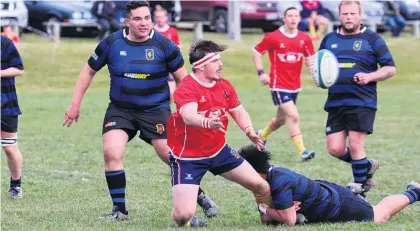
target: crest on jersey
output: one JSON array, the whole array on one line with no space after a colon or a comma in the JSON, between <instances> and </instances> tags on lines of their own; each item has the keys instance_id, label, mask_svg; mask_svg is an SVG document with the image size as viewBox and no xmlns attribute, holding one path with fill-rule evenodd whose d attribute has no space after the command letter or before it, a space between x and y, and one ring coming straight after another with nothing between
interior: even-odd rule
<instances>
[{"instance_id":1,"label":"crest on jersey","mask_svg":"<svg viewBox=\"0 0 420 231\"><path fill-rule=\"evenodd\" d=\"M146 54L146 59L149 60L154 60L154 50L152 49L147 49L145 50Z\"/></svg>"},{"instance_id":2,"label":"crest on jersey","mask_svg":"<svg viewBox=\"0 0 420 231\"><path fill-rule=\"evenodd\" d=\"M362 41L358 40L356 41L355 41L353 45L353 49L356 51L359 51L361 49Z\"/></svg>"},{"instance_id":3,"label":"crest on jersey","mask_svg":"<svg viewBox=\"0 0 420 231\"><path fill-rule=\"evenodd\" d=\"M156 124L157 133L162 134L163 134L165 129L164 128L163 124Z\"/></svg>"},{"instance_id":4,"label":"crest on jersey","mask_svg":"<svg viewBox=\"0 0 420 231\"><path fill-rule=\"evenodd\" d=\"M304 46L304 41L302 40L300 40L300 47L303 48Z\"/></svg>"}]
</instances>

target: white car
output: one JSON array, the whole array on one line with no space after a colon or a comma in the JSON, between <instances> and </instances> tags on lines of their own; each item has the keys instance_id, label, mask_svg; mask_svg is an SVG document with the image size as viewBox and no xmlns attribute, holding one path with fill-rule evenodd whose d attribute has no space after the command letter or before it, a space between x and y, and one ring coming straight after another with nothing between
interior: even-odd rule
<instances>
[{"instance_id":1,"label":"white car","mask_svg":"<svg viewBox=\"0 0 420 231\"><path fill-rule=\"evenodd\" d=\"M19 26L21 30L28 25L28 12L27 8L22 0L8 0L10 1L1 0L0 3L0 7L1 25L2 27L8 25L17 25Z\"/></svg>"}]
</instances>

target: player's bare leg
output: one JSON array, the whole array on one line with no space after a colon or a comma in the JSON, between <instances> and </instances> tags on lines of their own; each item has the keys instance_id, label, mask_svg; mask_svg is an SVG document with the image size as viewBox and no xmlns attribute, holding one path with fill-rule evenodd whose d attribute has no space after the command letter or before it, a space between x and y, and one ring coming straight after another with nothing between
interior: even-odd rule
<instances>
[{"instance_id":1,"label":"player's bare leg","mask_svg":"<svg viewBox=\"0 0 420 231\"><path fill-rule=\"evenodd\" d=\"M218 215L218 211L217 206L213 201L210 196L208 196L200 187L199 189L197 198L197 202L200 206L207 217L214 217ZM168 146L167 145L167 140L165 139L153 139L151 142L157 154L162 161L169 165L170 165L169 160L169 154L170 150Z\"/></svg>"},{"instance_id":2,"label":"player's bare leg","mask_svg":"<svg viewBox=\"0 0 420 231\"><path fill-rule=\"evenodd\" d=\"M269 206L272 206L272 201L271 196L270 187L267 181L263 179L247 161L244 161L241 165L230 171L225 173L221 174L221 176L227 179L237 183L253 192L256 200L257 204L263 203Z\"/></svg>"},{"instance_id":3,"label":"player's bare leg","mask_svg":"<svg viewBox=\"0 0 420 231\"><path fill-rule=\"evenodd\" d=\"M126 181L125 172L123 168L123 158L125 154L128 137L127 133L124 130L118 129L107 131L103 136L103 148L105 167L105 175L107 182L109 190L113 203L113 208L110 214L104 217L102 217L99 219L119 220L119 221L128 219L128 212L125 205L125 195Z\"/></svg>"},{"instance_id":4,"label":"player's bare leg","mask_svg":"<svg viewBox=\"0 0 420 231\"><path fill-rule=\"evenodd\" d=\"M383 223L389 221L394 215L398 213L407 206L416 202L419 201L420 195L420 184L416 182L410 182L407 186L407 191L403 194L398 195L394 195L386 197L381 201L374 207L374 223Z\"/></svg>"},{"instance_id":5,"label":"player's bare leg","mask_svg":"<svg viewBox=\"0 0 420 231\"><path fill-rule=\"evenodd\" d=\"M177 184L172 187L173 206L172 215L171 213L173 219L178 226L201 227L206 225L203 221L194 217L196 211L196 207L197 203L195 198L198 192L199 185L189 184Z\"/></svg>"},{"instance_id":6,"label":"player's bare leg","mask_svg":"<svg viewBox=\"0 0 420 231\"><path fill-rule=\"evenodd\" d=\"M2 145L3 149L6 154L8 166L11 174L10 195L12 199L18 199L22 197L21 179L22 163L22 155L18 149L17 140L17 133L12 133L1 131L1 135Z\"/></svg>"},{"instance_id":7,"label":"player's bare leg","mask_svg":"<svg viewBox=\"0 0 420 231\"><path fill-rule=\"evenodd\" d=\"M339 131L341 132L332 133L327 136L327 149L330 154L331 155L341 160L351 164L352 160L351 149L346 147L347 131ZM369 159L369 169L366 182L369 188L373 187L374 183L373 176L377 169L379 169L379 161L371 159ZM350 183L349 187L353 192L359 193L363 190L360 184L356 184Z\"/></svg>"},{"instance_id":8,"label":"player's bare leg","mask_svg":"<svg viewBox=\"0 0 420 231\"><path fill-rule=\"evenodd\" d=\"M298 154L302 161L306 161L311 159L315 157L315 152L312 151L306 148L303 141L303 137L300 128L300 117L296 106L293 101L290 101L280 105L280 108L285 115L286 117L286 122L287 122L290 135L297 148Z\"/></svg>"},{"instance_id":9,"label":"player's bare leg","mask_svg":"<svg viewBox=\"0 0 420 231\"><path fill-rule=\"evenodd\" d=\"M354 185L352 182L348 185L350 188L353 187L353 191L358 194L360 194L365 198L364 192L370 191L370 186L366 184L369 171L371 164L367 158L364 148L365 144L365 140L367 135L365 132L361 132L349 131L348 140L349 138L349 147L351 158L351 162L354 180Z\"/></svg>"}]
</instances>

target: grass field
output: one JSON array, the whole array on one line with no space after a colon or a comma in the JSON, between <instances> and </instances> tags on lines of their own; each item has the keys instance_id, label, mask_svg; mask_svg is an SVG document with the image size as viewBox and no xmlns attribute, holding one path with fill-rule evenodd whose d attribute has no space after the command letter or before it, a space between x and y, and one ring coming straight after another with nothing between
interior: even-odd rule
<instances>
[{"instance_id":1,"label":"grass field","mask_svg":"<svg viewBox=\"0 0 420 231\"><path fill-rule=\"evenodd\" d=\"M17 79L19 100L23 113L19 122L19 146L24 157L23 180L24 199L10 201L8 190L10 177L5 157L2 153L1 170L1 229L6 230L166 230L177 229L170 217L172 206L170 186L170 169L159 160L152 148L136 139L129 143L124 163L127 179L127 204L132 219L122 223L97 221L96 217L109 213L112 206L103 172L101 126L108 99L109 78L106 67L99 72L87 93L82 104L80 122L69 128L60 127L64 113L71 100L72 92L79 72L97 44L94 40L78 40L63 39L53 55L52 44L44 39L26 34L20 47L25 67L25 76ZM392 79L379 84L379 108L375 123L374 134L368 137L365 148L369 157L381 160L382 166L375 176L376 186L367 196L374 205L386 195L404 192L407 181L420 179L420 144L418 140L420 136L420 67L418 62L419 40L412 38L386 39L397 63L397 75ZM273 155L273 164L284 166L303 173L314 179L324 179L343 184L353 181L350 166L336 160L327 153L324 133L326 116L323 107L327 91L314 87L310 77L305 73L303 90L299 96L298 106L301 117L301 125L306 145L317 152L316 158L308 163L299 163L294 146L290 139L286 128L282 128L271 136L269 147ZM324 224L293 228L279 227L266 227L258 224L258 214L251 193L225 179L207 174L202 181L202 187L218 204L220 215L214 219L206 219L209 230L276 230L280 229L303 230L420 230L420 203L408 207L388 224L376 225L370 223ZM251 46L260 39L261 34L244 34L240 42L228 41L224 35L205 34L205 38L212 39L230 46L223 56L225 77L233 82L243 103L250 113L256 128L264 127L275 111L266 87L260 86L251 62ZM232 123L227 135L229 144L237 149L248 142L246 136ZM182 51L188 63L187 53L192 32L182 32L183 47ZM204 218L203 213L198 208L197 217Z\"/></svg>"}]
</instances>

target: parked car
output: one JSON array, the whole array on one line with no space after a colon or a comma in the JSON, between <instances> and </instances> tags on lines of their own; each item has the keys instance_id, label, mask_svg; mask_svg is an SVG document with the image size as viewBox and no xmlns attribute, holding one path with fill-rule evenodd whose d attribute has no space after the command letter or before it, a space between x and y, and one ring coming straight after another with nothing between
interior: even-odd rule
<instances>
[{"instance_id":1,"label":"parked car","mask_svg":"<svg viewBox=\"0 0 420 231\"><path fill-rule=\"evenodd\" d=\"M2 26L9 25L17 25L22 29L18 32L21 32L23 28L27 26L28 24L28 12L27 8L22 0L14 0L6 1L2 0L1 2L0 0L0 6L1 24Z\"/></svg>"},{"instance_id":2,"label":"parked car","mask_svg":"<svg viewBox=\"0 0 420 231\"><path fill-rule=\"evenodd\" d=\"M381 3L369 1L369 2L365 1L361 1L362 12L363 18L363 22L369 26L369 22L373 22L377 25L377 29L382 30L385 28L384 19L384 11L383 6ZM322 0L320 1L325 10L325 16L331 21L339 21L339 13L338 8L340 1ZM298 0L288 0L287 2L278 4L278 9L280 17L283 18L284 10L291 6L294 6L301 10L301 6Z\"/></svg>"},{"instance_id":3,"label":"parked car","mask_svg":"<svg viewBox=\"0 0 420 231\"><path fill-rule=\"evenodd\" d=\"M63 23L67 25L62 27L61 32L63 36L70 35L79 35L92 36L98 34L98 29L96 25L96 19L90 12L89 4L81 1L64 2L54 1L26 1L25 4L28 9L29 15L29 26L30 26L48 33L48 34L52 34L52 28L46 25L48 23L52 23L56 22Z\"/></svg>"},{"instance_id":4,"label":"parked car","mask_svg":"<svg viewBox=\"0 0 420 231\"><path fill-rule=\"evenodd\" d=\"M182 12L180 21L202 21L213 30L219 33L227 33L228 17L228 1L181 1L181 6ZM241 23L241 28L260 28L266 31L272 30L278 23L278 17L276 8L277 2L275 1L240 1Z\"/></svg>"}]
</instances>

